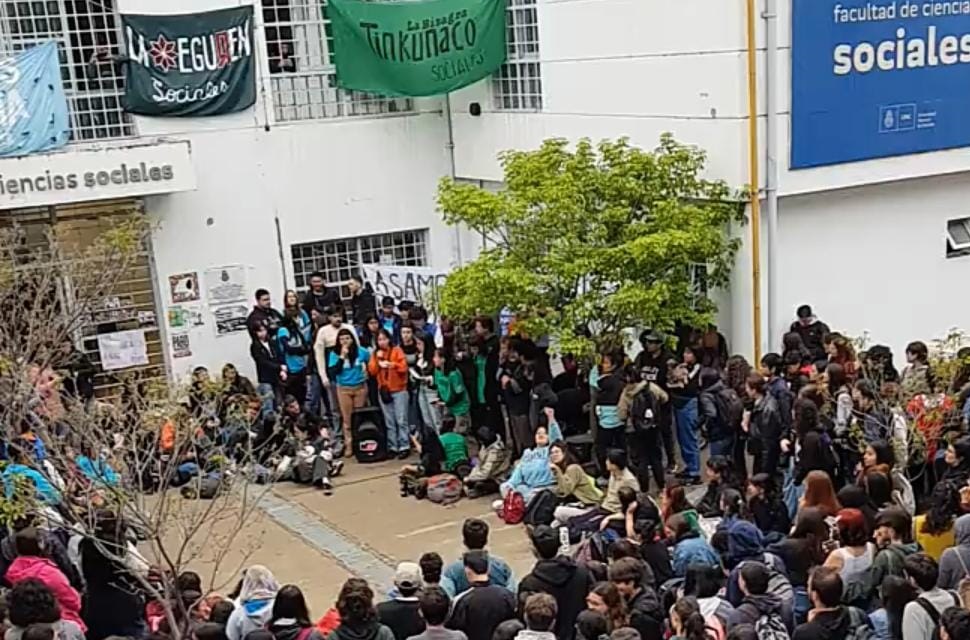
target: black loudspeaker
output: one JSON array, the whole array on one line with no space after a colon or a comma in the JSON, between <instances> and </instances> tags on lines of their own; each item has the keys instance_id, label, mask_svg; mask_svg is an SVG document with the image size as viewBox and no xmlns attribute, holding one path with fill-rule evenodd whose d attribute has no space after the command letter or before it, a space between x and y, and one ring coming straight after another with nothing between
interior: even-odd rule
<instances>
[{"instance_id":1,"label":"black loudspeaker","mask_svg":"<svg viewBox=\"0 0 970 640\"><path fill-rule=\"evenodd\" d=\"M359 463L372 463L384 461L387 457L386 427L384 422L383 413L379 407L363 407L354 411L351 424L352 440L352 451L354 456Z\"/></svg>"}]
</instances>

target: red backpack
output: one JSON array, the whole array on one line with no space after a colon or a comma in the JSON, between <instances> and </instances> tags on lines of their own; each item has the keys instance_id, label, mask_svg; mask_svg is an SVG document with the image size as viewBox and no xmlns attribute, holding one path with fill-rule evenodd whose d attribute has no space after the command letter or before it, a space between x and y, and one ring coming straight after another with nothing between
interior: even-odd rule
<instances>
[{"instance_id":1,"label":"red backpack","mask_svg":"<svg viewBox=\"0 0 970 640\"><path fill-rule=\"evenodd\" d=\"M518 524L523 521L525 513L525 504L523 496L517 492L511 490L506 495L499 513L499 517L507 524Z\"/></svg>"}]
</instances>

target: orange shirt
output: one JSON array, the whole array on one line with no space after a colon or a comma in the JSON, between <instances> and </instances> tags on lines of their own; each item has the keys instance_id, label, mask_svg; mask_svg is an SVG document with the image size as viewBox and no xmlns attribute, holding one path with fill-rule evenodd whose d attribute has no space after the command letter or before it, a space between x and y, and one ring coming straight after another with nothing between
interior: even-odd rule
<instances>
[{"instance_id":1,"label":"orange shirt","mask_svg":"<svg viewBox=\"0 0 970 640\"><path fill-rule=\"evenodd\" d=\"M395 346L387 350L375 349L368 364L368 374L376 379L379 387L387 390L392 393L403 391L407 389L408 373L408 367L404 351L399 347ZM381 360L390 361L391 366L387 368L381 368L378 364Z\"/></svg>"}]
</instances>

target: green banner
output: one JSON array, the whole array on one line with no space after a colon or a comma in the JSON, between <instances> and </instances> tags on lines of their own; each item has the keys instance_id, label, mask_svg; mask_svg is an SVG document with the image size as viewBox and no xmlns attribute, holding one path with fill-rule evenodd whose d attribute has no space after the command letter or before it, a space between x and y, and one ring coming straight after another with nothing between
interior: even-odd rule
<instances>
[{"instance_id":1,"label":"green banner","mask_svg":"<svg viewBox=\"0 0 970 640\"><path fill-rule=\"evenodd\" d=\"M338 85L344 88L386 95L421 96L444 94L471 84L493 73L506 59L505 0L419 0L384 2L353 0L329 0L325 12L332 24L334 51Z\"/></svg>"},{"instance_id":2,"label":"green banner","mask_svg":"<svg viewBox=\"0 0 970 640\"><path fill-rule=\"evenodd\" d=\"M250 6L215 11L173 15L123 15L122 19L127 48L125 108L130 112L144 115L170 117L187 117L210 116L240 111L253 105L256 99L253 48L253 10Z\"/></svg>"}]
</instances>

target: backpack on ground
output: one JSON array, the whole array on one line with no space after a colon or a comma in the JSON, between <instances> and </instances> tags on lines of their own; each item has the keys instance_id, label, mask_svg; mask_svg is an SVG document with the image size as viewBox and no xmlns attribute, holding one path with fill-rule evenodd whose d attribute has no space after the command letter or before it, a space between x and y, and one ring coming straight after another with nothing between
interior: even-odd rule
<instances>
[{"instance_id":1,"label":"backpack on ground","mask_svg":"<svg viewBox=\"0 0 970 640\"><path fill-rule=\"evenodd\" d=\"M634 398L630 410L630 415L635 433L641 433L653 430L657 427L657 423L660 413L660 404L650 388L650 383L647 383Z\"/></svg>"},{"instance_id":2,"label":"backpack on ground","mask_svg":"<svg viewBox=\"0 0 970 640\"><path fill-rule=\"evenodd\" d=\"M717 411L723 424L727 426L732 432L736 433L740 430L743 419L744 407L743 402L736 391L732 388L726 386L716 394L715 398L717 405Z\"/></svg>"},{"instance_id":3,"label":"backpack on ground","mask_svg":"<svg viewBox=\"0 0 970 640\"><path fill-rule=\"evenodd\" d=\"M551 490L541 490L536 493L530 501L525 510L523 518L523 523L530 526L545 525L551 524L554 518L554 512L559 500Z\"/></svg>"},{"instance_id":4,"label":"backpack on ground","mask_svg":"<svg viewBox=\"0 0 970 640\"><path fill-rule=\"evenodd\" d=\"M427 499L432 502L445 505L455 503L461 498L463 485L459 478L450 474L438 474L428 479L427 486Z\"/></svg>"},{"instance_id":5,"label":"backpack on ground","mask_svg":"<svg viewBox=\"0 0 970 640\"><path fill-rule=\"evenodd\" d=\"M934 627L931 640L939 640L940 636L940 626L941 612L938 611L935 606L924 597L920 595L914 602L921 607L931 620ZM960 597L952 591L946 592L953 598L954 602L953 606L958 608L962 607Z\"/></svg>"},{"instance_id":6,"label":"backpack on ground","mask_svg":"<svg viewBox=\"0 0 970 640\"><path fill-rule=\"evenodd\" d=\"M499 513L499 517L507 524L518 524L522 522L525 514L525 505L523 496L516 491L510 490L506 495Z\"/></svg>"},{"instance_id":7,"label":"backpack on ground","mask_svg":"<svg viewBox=\"0 0 970 640\"><path fill-rule=\"evenodd\" d=\"M755 622L754 627L758 640L790 640L790 636L780 616L776 612L760 616Z\"/></svg>"}]
</instances>

